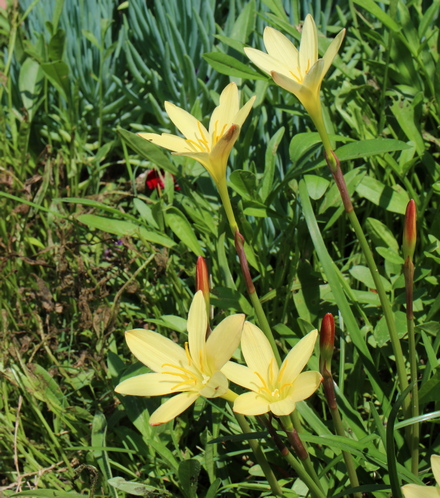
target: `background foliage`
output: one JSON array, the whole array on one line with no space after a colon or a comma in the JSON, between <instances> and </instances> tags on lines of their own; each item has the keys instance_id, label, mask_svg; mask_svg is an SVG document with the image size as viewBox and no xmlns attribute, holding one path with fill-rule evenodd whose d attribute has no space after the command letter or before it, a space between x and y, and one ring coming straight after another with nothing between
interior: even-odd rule
<instances>
[{"instance_id":1,"label":"background foliage","mask_svg":"<svg viewBox=\"0 0 440 498\"><path fill-rule=\"evenodd\" d=\"M429 417L439 409L438 366L440 294L438 288L440 254L439 179L439 2L393 0L384 7L372 1L192 0L155 1L133 0L119 4L110 0L25 0L0 13L1 62L0 109L0 212L1 330L0 495L32 489L59 489L70 497L94 488L97 496L152 495L213 496L223 493L257 496L266 488L231 417L223 408L201 401L172 426L148 427L148 412L159 405L158 399L116 398L112 387L137 369L123 341L124 329L150 326L183 342L187 310L193 293L196 255L206 256L212 275L216 324L226 312L243 311L253 320L223 212L213 185L203 168L188 159L169 156L133 134L138 131L168 132L171 126L162 106L166 99L206 120L230 78L239 84L244 100L255 94L258 98L231 159L230 187L243 232L254 251L249 256L257 288L282 348L289 347L329 311L338 316L339 350L334 365L345 422L353 438L350 448L361 468L360 480L372 496L386 496L388 483L384 427L397 394L391 352L378 300L355 238L345 220L338 195L324 164L319 139L297 100L269 82L246 61L243 45L263 48L261 34L267 23L298 40L300 20L312 12L321 33L330 38L346 26L347 38L323 89L325 112L360 219L375 250L402 336L406 333L400 236L407 199L415 198L419 214L419 242L416 253L416 317L420 363L422 411ZM337 497L346 487L338 442L332 439L321 394L298 409L308 423L304 436L328 480L329 495ZM430 452L439 452L438 421L422 425L421 470L428 469ZM412 479L403 466L408 457L400 428L395 437L402 480ZM159 191L145 188L146 173L154 167L163 173L164 187ZM305 181L310 201L300 197L300 179ZM276 451L268 453L276 469L281 464ZM356 341L369 345L367 362ZM306 494L297 480L291 496ZM207 441L227 433L229 438L210 445ZM330 283L338 281L343 297ZM379 383L372 389L372 373Z\"/></svg>"}]
</instances>

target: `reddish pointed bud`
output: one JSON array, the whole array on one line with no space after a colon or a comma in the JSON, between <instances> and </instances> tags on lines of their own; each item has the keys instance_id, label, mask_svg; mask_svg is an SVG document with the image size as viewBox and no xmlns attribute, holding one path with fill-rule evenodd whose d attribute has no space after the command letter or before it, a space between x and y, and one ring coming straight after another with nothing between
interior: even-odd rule
<instances>
[{"instance_id":1,"label":"reddish pointed bud","mask_svg":"<svg viewBox=\"0 0 440 498\"><path fill-rule=\"evenodd\" d=\"M197 261L196 270L196 291L202 290L206 305L208 320L210 316L210 289L209 274L205 259L201 256L199 256Z\"/></svg>"},{"instance_id":2,"label":"reddish pointed bud","mask_svg":"<svg viewBox=\"0 0 440 498\"><path fill-rule=\"evenodd\" d=\"M405 261L409 258L412 262L415 249L417 235L416 230L416 217L417 219L416 210L416 206L415 202L412 198L408 204L406 210L404 227L403 234L403 256Z\"/></svg>"},{"instance_id":3,"label":"reddish pointed bud","mask_svg":"<svg viewBox=\"0 0 440 498\"><path fill-rule=\"evenodd\" d=\"M333 315L331 313L327 313L324 317L321 324L320 335L320 372L324 378L331 374L331 361L333 353L334 348L335 332L335 324Z\"/></svg>"}]
</instances>

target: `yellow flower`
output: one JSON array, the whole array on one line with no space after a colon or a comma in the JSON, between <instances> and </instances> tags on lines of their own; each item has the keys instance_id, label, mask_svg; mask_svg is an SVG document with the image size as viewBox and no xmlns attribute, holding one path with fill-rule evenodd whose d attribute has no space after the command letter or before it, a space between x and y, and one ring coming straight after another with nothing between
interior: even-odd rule
<instances>
[{"instance_id":1,"label":"yellow flower","mask_svg":"<svg viewBox=\"0 0 440 498\"><path fill-rule=\"evenodd\" d=\"M170 134L138 133L142 137L177 154L194 158L204 166L218 185L226 180L226 171L228 158L234 144L238 137L240 129L248 115L255 99L254 95L241 109L239 105L239 98L238 89L236 83L231 83L221 92L219 104L212 113L208 131L202 123L189 113L169 102L165 102L165 109L171 120L179 131L183 134L185 138Z\"/></svg>"},{"instance_id":2,"label":"yellow flower","mask_svg":"<svg viewBox=\"0 0 440 498\"><path fill-rule=\"evenodd\" d=\"M206 341L207 317L205 302L202 291L197 291L190 308L187 325L188 333L188 341L183 348L169 339L153 331L142 329L136 329L126 332L126 341L133 355L154 372L132 377L120 383L115 389L116 393L138 396L155 396L179 393L165 402L151 415L149 423L154 426L168 422L183 412L199 397L214 398L224 396L228 397L228 380L220 370L229 359L239 344L245 316L241 314L229 316L220 323Z\"/></svg>"},{"instance_id":3,"label":"yellow flower","mask_svg":"<svg viewBox=\"0 0 440 498\"><path fill-rule=\"evenodd\" d=\"M409 484L402 487L402 491L405 498L440 498L440 478L440 455L431 455L431 465L435 480L436 480L437 486L424 486L413 484Z\"/></svg>"},{"instance_id":4,"label":"yellow flower","mask_svg":"<svg viewBox=\"0 0 440 498\"><path fill-rule=\"evenodd\" d=\"M289 39L280 32L270 27L265 28L263 38L267 53L251 48L244 48L246 54L252 62L264 72L268 73L278 85L295 95L305 107L321 133L318 126L322 120L322 111L319 93L322 81L339 49L345 34L344 28L331 43L323 57L318 60L318 36L315 23L310 13L304 21L299 51Z\"/></svg>"},{"instance_id":5,"label":"yellow flower","mask_svg":"<svg viewBox=\"0 0 440 498\"><path fill-rule=\"evenodd\" d=\"M286 416L295 410L296 403L310 397L320 385L322 378L320 373L316 371L301 372L312 354L318 333L315 329L299 341L286 357L282 365L278 367L273 351L267 338L259 328L249 322L245 322L243 329L241 344L243 354L247 367L230 361L221 369L229 380L251 391L237 397L234 403L234 411L249 416L261 415L270 411L277 416Z\"/></svg>"}]
</instances>

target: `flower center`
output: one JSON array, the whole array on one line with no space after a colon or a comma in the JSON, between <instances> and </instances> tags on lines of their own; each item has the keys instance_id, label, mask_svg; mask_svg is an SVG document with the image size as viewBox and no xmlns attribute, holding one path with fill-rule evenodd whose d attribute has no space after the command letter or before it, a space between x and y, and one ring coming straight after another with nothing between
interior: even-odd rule
<instances>
[{"instance_id":1,"label":"flower center","mask_svg":"<svg viewBox=\"0 0 440 498\"><path fill-rule=\"evenodd\" d=\"M311 68L311 61L309 58L307 61L307 65L304 71L298 66L297 65L296 70L295 72L291 70L289 72L293 78L294 79L299 83L303 83L305 77L310 70Z\"/></svg>"},{"instance_id":2,"label":"flower center","mask_svg":"<svg viewBox=\"0 0 440 498\"><path fill-rule=\"evenodd\" d=\"M226 124L225 123L220 131L218 129L218 123L219 125L218 119L215 123L214 127L214 131L212 135L212 146L215 146L221 137L223 136L228 125Z\"/></svg>"},{"instance_id":3,"label":"flower center","mask_svg":"<svg viewBox=\"0 0 440 498\"><path fill-rule=\"evenodd\" d=\"M195 152L210 152L209 142L203 130L200 122L198 122L198 130L200 134L200 138L197 134L195 136L196 140L188 139L186 139L186 142L193 148Z\"/></svg>"},{"instance_id":4,"label":"flower center","mask_svg":"<svg viewBox=\"0 0 440 498\"><path fill-rule=\"evenodd\" d=\"M196 367L190 355L188 344L186 341L185 346L185 350L188 363L188 368L180 365L172 364L163 364L162 368L168 367L171 369L162 371L163 374L171 375L176 377L176 384L172 389L173 391L182 390L200 390L201 385L206 385L209 381L211 377L203 372L203 361L202 350L200 353L200 359L201 371ZM185 389L181 388L185 386Z\"/></svg>"},{"instance_id":5,"label":"flower center","mask_svg":"<svg viewBox=\"0 0 440 498\"><path fill-rule=\"evenodd\" d=\"M267 382L259 372L253 372L257 375L261 382L261 384L258 388L259 393L264 396L269 400L272 401L284 398L288 390L292 384L291 382L282 383L282 378L287 366L287 362L286 361L275 379L275 375L274 366L275 359L273 358L270 362L268 369Z\"/></svg>"}]
</instances>

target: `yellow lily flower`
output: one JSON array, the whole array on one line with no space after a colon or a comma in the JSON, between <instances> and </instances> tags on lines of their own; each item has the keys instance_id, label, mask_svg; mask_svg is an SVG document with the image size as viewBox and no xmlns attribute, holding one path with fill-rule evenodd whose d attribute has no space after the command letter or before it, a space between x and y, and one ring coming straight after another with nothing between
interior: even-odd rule
<instances>
[{"instance_id":1,"label":"yellow lily flower","mask_svg":"<svg viewBox=\"0 0 440 498\"><path fill-rule=\"evenodd\" d=\"M239 314L228 316L219 324L206 341L206 334L208 322L205 302L202 291L198 291L195 295L189 311L187 326L188 332L188 341L183 348L171 340L153 331L142 329L136 329L126 332L126 341L133 355L154 372L135 376L120 383L115 389L117 393L136 396L154 396L179 393L162 404L150 417L149 423L154 426L168 422L180 414L201 396L208 398L225 397L229 399L228 380L220 370L231 357L240 341L245 315Z\"/></svg>"},{"instance_id":2,"label":"yellow lily flower","mask_svg":"<svg viewBox=\"0 0 440 498\"><path fill-rule=\"evenodd\" d=\"M402 487L401 489L405 498L440 498L440 455L431 455L431 463L432 469L437 486L424 486L413 484L409 484Z\"/></svg>"},{"instance_id":3,"label":"yellow lily flower","mask_svg":"<svg viewBox=\"0 0 440 498\"><path fill-rule=\"evenodd\" d=\"M238 89L236 83L229 83L221 93L218 107L213 111L209 125L209 130L198 120L186 111L169 102L165 102L165 109L171 120L179 131L183 134L185 138L170 134L139 133L138 135L155 144L170 150L175 154L190 157L200 162L207 170L218 185L226 180L226 171L228 158L234 144L238 137L240 129L248 115L255 99L254 95L243 107L239 108L239 98Z\"/></svg>"},{"instance_id":4,"label":"yellow lily flower","mask_svg":"<svg viewBox=\"0 0 440 498\"><path fill-rule=\"evenodd\" d=\"M251 61L264 72L272 76L275 83L295 95L307 110L322 136L320 128L323 124L321 103L319 94L323 79L331 65L342 43L345 33L345 28L340 32L331 43L323 57L318 60L318 35L315 23L310 13L304 21L299 51L287 37L277 30L270 27L265 28L263 38L267 54L253 48L245 48L244 51Z\"/></svg>"},{"instance_id":5,"label":"yellow lily flower","mask_svg":"<svg viewBox=\"0 0 440 498\"><path fill-rule=\"evenodd\" d=\"M301 373L312 353L318 334L317 330L312 331L299 341L289 353L280 367L278 367L273 351L268 340L262 331L256 326L246 321L243 328L241 344L243 354L247 367L230 361L221 369L228 379L250 391L237 397L234 402L234 411L249 416L261 415L270 411L277 416L287 416L296 409L296 403L310 397L317 389L321 383L322 377L318 371L310 371Z\"/></svg>"}]
</instances>

